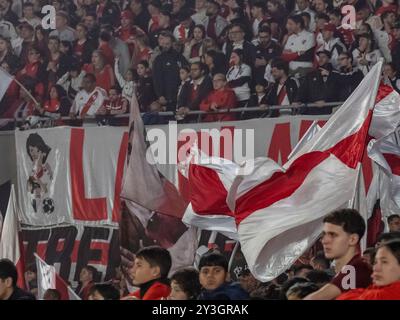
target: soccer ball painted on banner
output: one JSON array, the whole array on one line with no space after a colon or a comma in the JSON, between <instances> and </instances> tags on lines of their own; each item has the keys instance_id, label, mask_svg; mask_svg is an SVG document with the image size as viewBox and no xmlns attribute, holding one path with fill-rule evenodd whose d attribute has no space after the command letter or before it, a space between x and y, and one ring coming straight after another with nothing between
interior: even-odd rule
<instances>
[{"instance_id":1,"label":"soccer ball painted on banner","mask_svg":"<svg viewBox=\"0 0 400 320\"><path fill-rule=\"evenodd\" d=\"M43 201L43 211L45 214L49 214L53 213L55 208L54 205L54 201L50 198L45 198Z\"/></svg>"}]
</instances>

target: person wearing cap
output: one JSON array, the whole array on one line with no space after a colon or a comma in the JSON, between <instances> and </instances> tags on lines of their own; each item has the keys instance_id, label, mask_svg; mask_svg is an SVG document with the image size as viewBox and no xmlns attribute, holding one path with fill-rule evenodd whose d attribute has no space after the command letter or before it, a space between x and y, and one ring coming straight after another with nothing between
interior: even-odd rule
<instances>
[{"instance_id":1,"label":"person wearing cap","mask_svg":"<svg viewBox=\"0 0 400 320\"><path fill-rule=\"evenodd\" d=\"M319 107L311 107L309 108L305 107L301 109L301 114L310 114L315 115L328 114L332 114L332 107L324 106L325 103L336 101L337 78L333 70L332 64L330 63L331 57L331 53L327 50L322 50L318 52L318 69L309 73L301 84L296 99L296 103L316 103Z\"/></svg>"},{"instance_id":2,"label":"person wearing cap","mask_svg":"<svg viewBox=\"0 0 400 320\"><path fill-rule=\"evenodd\" d=\"M96 9L96 13L98 20L100 24L110 24L114 27L118 26L120 23L120 10L117 4L114 2L110 0L99 0L98 5Z\"/></svg>"},{"instance_id":3,"label":"person wearing cap","mask_svg":"<svg viewBox=\"0 0 400 320\"><path fill-rule=\"evenodd\" d=\"M396 70L396 71L400 73L400 21L399 21L394 25L393 32L393 36L394 40L392 52L392 62Z\"/></svg>"},{"instance_id":4,"label":"person wearing cap","mask_svg":"<svg viewBox=\"0 0 400 320\"><path fill-rule=\"evenodd\" d=\"M338 64L337 60L340 54L341 53L347 51L347 49L345 45L341 42L339 38L334 37L334 35L336 31L336 27L334 24L330 23L326 23L323 28L322 32L323 40L322 46L317 50L320 51L327 50L330 54L331 59L333 67L336 69L338 68Z\"/></svg>"},{"instance_id":5,"label":"person wearing cap","mask_svg":"<svg viewBox=\"0 0 400 320\"><path fill-rule=\"evenodd\" d=\"M57 36L60 40L61 41L65 41L74 42L76 38L75 34L75 30L69 26L69 21L68 14L64 11L58 11L56 17L56 30L53 30L50 34L50 36Z\"/></svg>"},{"instance_id":6,"label":"person wearing cap","mask_svg":"<svg viewBox=\"0 0 400 320\"><path fill-rule=\"evenodd\" d=\"M358 47L353 50L352 52L354 64L357 67L363 72L364 76L368 73L372 66L376 64L382 56L380 50L375 47L375 42L370 35L366 34L361 34L363 35L358 36Z\"/></svg>"},{"instance_id":7,"label":"person wearing cap","mask_svg":"<svg viewBox=\"0 0 400 320\"><path fill-rule=\"evenodd\" d=\"M134 19L132 12L130 10L126 10L121 12L121 25L116 31L116 36L127 44L128 44L130 55L133 55L135 48L135 39L137 35L141 35L145 34L145 32L137 26L133 25Z\"/></svg>"}]
</instances>

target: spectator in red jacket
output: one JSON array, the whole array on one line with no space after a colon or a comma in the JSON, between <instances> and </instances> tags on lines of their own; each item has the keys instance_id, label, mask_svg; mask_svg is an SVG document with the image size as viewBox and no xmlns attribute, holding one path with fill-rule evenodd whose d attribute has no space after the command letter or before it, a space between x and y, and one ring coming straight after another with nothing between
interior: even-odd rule
<instances>
[{"instance_id":1,"label":"spectator in red jacket","mask_svg":"<svg viewBox=\"0 0 400 320\"><path fill-rule=\"evenodd\" d=\"M372 285L365 289L355 289L347 292L339 296L336 300L400 300L400 240L393 240L392 241L386 242L378 248L375 258L372 275L373 283Z\"/></svg>"},{"instance_id":2,"label":"spectator in red jacket","mask_svg":"<svg viewBox=\"0 0 400 320\"><path fill-rule=\"evenodd\" d=\"M106 64L104 55L101 50L95 50L92 55L92 63L84 65L83 70L87 73L93 73L96 77L96 85L102 88L108 92L115 84L115 76L112 67L108 64Z\"/></svg>"},{"instance_id":3,"label":"spectator in red jacket","mask_svg":"<svg viewBox=\"0 0 400 320\"><path fill-rule=\"evenodd\" d=\"M237 101L235 93L232 89L227 86L227 82L226 78L224 74L218 73L213 78L213 89L204 100L200 103L200 110L205 111L212 111L216 112L219 109L228 109L235 108L237 104ZM235 120L234 114L224 113L218 114L210 114L206 115L203 121L207 122L220 121L228 121Z\"/></svg>"},{"instance_id":4,"label":"spectator in red jacket","mask_svg":"<svg viewBox=\"0 0 400 320\"><path fill-rule=\"evenodd\" d=\"M133 285L139 286L139 290L136 291L123 298L123 300L159 300L168 297L171 290L167 278L169 272L171 267L171 256L168 250L165 249L158 246L150 246L142 249L137 252L131 274Z\"/></svg>"}]
</instances>

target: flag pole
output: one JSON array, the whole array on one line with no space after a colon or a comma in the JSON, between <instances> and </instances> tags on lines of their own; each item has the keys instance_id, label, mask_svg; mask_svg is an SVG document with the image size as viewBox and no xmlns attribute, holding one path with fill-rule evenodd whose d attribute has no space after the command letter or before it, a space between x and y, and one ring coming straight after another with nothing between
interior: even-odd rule
<instances>
[{"instance_id":1,"label":"flag pole","mask_svg":"<svg viewBox=\"0 0 400 320\"><path fill-rule=\"evenodd\" d=\"M232 265L236 254L239 247L239 241L236 241L236 243L231 255L228 266L228 272L232 271L231 270Z\"/></svg>"},{"instance_id":2,"label":"flag pole","mask_svg":"<svg viewBox=\"0 0 400 320\"><path fill-rule=\"evenodd\" d=\"M11 77L15 83L21 87L25 92L32 100L35 104L36 106L40 104L39 103L26 88L21 82L17 80L15 76L10 75L4 68L0 67L0 69Z\"/></svg>"}]
</instances>

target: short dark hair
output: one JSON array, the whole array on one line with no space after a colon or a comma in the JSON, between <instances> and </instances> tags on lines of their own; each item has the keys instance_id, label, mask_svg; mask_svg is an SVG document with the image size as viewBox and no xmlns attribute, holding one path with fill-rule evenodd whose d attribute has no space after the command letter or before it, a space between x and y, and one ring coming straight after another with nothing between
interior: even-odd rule
<instances>
[{"instance_id":1,"label":"short dark hair","mask_svg":"<svg viewBox=\"0 0 400 320\"><path fill-rule=\"evenodd\" d=\"M301 299L318 290L319 288L315 283L309 282L305 282L303 283L297 283L290 287L287 292L286 295L287 297L294 294L295 295Z\"/></svg>"},{"instance_id":2,"label":"short dark hair","mask_svg":"<svg viewBox=\"0 0 400 320\"><path fill-rule=\"evenodd\" d=\"M146 60L142 60L139 62L137 63L143 65L147 70L149 67L149 62Z\"/></svg>"},{"instance_id":3,"label":"short dark hair","mask_svg":"<svg viewBox=\"0 0 400 320\"><path fill-rule=\"evenodd\" d=\"M396 240L392 240L385 242L378 247L377 250L377 252L380 248L385 247L388 249L389 249L396 259L399 265L400 263L400 239L394 239Z\"/></svg>"},{"instance_id":4,"label":"short dark hair","mask_svg":"<svg viewBox=\"0 0 400 320\"><path fill-rule=\"evenodd\" d=\"M205 63L198 61L194 62L193 61L192 65L197 65L200 69L201 72L205 74L208 73L209 70L208 69L207 65Z\"/></svg>"},{"instance_id":5,"label":"short dark hair","mask_svg":"<svg viewBox=\"0 0 400 320\"><path fill-rule=\"evenodd\" d=\"M254 7L261 8L263 13L267 12L266 11L266 5L264 1L256 0L253 4Z\"/></svg>"},{"instance_id":6,"label":"short dark hair","mask_svg":"<svg viewBox=\"0 0 400 320\"><path fill-rule=\"evenodd\" d=\"M352 234L356 234L359 236L358 243L364 235L366 229L366 225L364 219L357 210L353 209L345 208L347 209L343 209L337 210L332 212L323 219L323 223L330 223L336 225L341 226L346 233Z\"/></svg>"},{"instance_id":7,"label":"short dark hair","mask_svg":"<svg viewBox=\"0 0 400 320\"><path fill-rule=\"evenodd\" d=\"M143 259L150 264L150 266L154 267L158 266L160 269L160 275L163 279L167 277L170 270L172 264L172 260L169 251L161 247L157 246L151 246L140 249L137 253L135 257Z\"/></svg>"},{"instance_id":8,"label":"short dark hair","mask_svg":"<svg viewBox=\"0 0 400 320\"><path fill-rule=\"evenodd\" d=\"M87 73L84 77L88 79L93 83L96 83L96 77L95 75L91 73Z\"/></svg>"},{"instance_id":9,"label":"short dark hair","mask_svg":"<svg viewBox=\"0 0 400 320\"><path fill-rule=\"evenodd\" d=\"M86 269L88 271L92 274L92 278L95 279L98 273L98 271L95 267L90 265L87 265L81 269Z\"/></svg>"},{"instance_id":10,"label":"short dark hair","mask_svg":"<svg viewBox=\"0 0 400 320\"><path fill-rule=\"evenodd\" d=\"M287 62L281 59L274 59L271 64L271 68L277 68L279 70L283 70L287 76L289 73L289 66Z\"/></svg>"},{"instance_id":11,"label":"short dark hair","mask_svg":"<svg viewBox=\"0 0 400 320\"><path fill-rule=\"evenodd\" d=\"M5 280L8 278L12 278L12 286L15 288L17 285L18 277L18 273L16 267L12 261L4 258L5 259L0 259L0 279Z\"/></svg>"},{"instance_id":12,"label":"short dark hair","mask_svg":"<svg viewBox=\"0 0 400 320\"><path fill-rule=\"evenodd\" d=\"M222 254L219 252L215 251L204 254L201 258L199 264L199 270L201 270L203 266L204 267L218 266L223 268L227 273L228 271L228 261L226 257Z\"/></svg>"},{"instance_id":13,"label":"short dark hair","mask_svg":"<svg viewBox=\"0 0 400 320\"><path fill-rule=\"evenodd\" d=\"M289 288L298 283L305 283L310 282L306 279L301 277L295 277L291 279L282 284L280 290L279 296L279 300L287 300L286 294L289 289Z\"/></svg>"},{"instance_id":14,"label":"short dark hair","mask_svg":"<svg viewBox=\"0 0 400 320\"><path fill-rule=\"evenodd\" d=\"M190 300L195 300L200 293L201 287L199 280L199 273L195 268L189 267L187 268L181 269L175 272L171 278L171 281L176 281L181 288L186 294Z\"/></svg>"},{"instance_id":15,"label":"short dark hair","mask_svg":"<svg viewBox=\"0 0 400 320\"><path fill-rule=\"evenodd\" d=\"M91 287L89 292L89 296L93 294L97 291L104 299L105 300L119 300L120 298L120 293L117 288L115 288L112 284L108 283L97 283Z\"/></svg>"},{"instance_id":16,"label":"short dark hair","mask_svg":"<svg viewBox=\"0 0 400 320\"><path fill-rule=\"evenodd\" d=\"M328 15L324 13L318 13L318 15L317 13L315 17L316 21L318 19L323 19L327 21L330 21L330 19Z\"/></svg>"},{"instance_id":17,"label":"short dark hair","mask_svg":"<svg viewBox=\"0 0 400 320\"><path fill-rule=\"evenodd\" d=\"M259 28L258 33L266 33L271 34L271 29L267 26L263 26Z\"/></svg>"},{"instance_id":18,"label":"short dark hair","mask_svg":"<svg viewBox=\"0 0 400 320\"><path fill-rule=\"evenodd\" d=\"M388 223L390 223L395 219L400 219L400 215L398 214L394 214L390 215L387 219ZM393 66L393 64L390 65ZM395 71L395 68L394 69Z\"/></svg>"},{"instance_id":19,"label":"short dark hair","mask_svg":"<svg viewBox=\"0 0 400 320\"><path fill-rule=\"evenodd\" d=\"M300 15L296 14L294 15L292 15L287 18L291 20L296 24L300 24L301 28L304 29L305 27L304 21Z\"/></svg>"},{"instance_id":20,"label":"short dark hair","mask_svg":"<svg viewBox=\"0 0 400 320\"><path fill-rule=\"evenodd\" d=\"M332 277L332 276L327 273L326 271L320 270L311 270L306 274L306 278L310 281L316 284L327 283L331 281Z\"/></svg>"},{"instance_id":21,"label":"short dark hair","mask_svg":"<svg viewBox=\"0 0 400 320\"><path fill-rule=\"evenodd\" d=\"M388 232L380 234L377 239L377 243L384 243L393 240L400 240L400 231L394 231L392 232Z\"/></svg>"},{"instance_id":22,"label":"short dark hair","mask_svg":"<svg viewBox=\"0 0 400 320\"><path fill-rule=\"evenodd\" d=\"M47 289L44 294L43 297L49 297L53 299L51 300L61 300L61 293L56 289Z\"/></svg>"}]
</instances>

